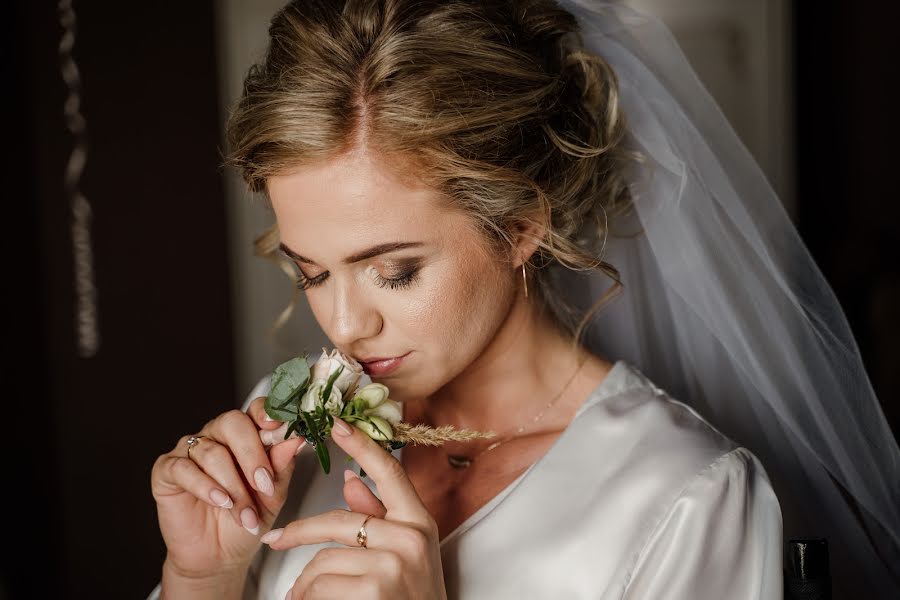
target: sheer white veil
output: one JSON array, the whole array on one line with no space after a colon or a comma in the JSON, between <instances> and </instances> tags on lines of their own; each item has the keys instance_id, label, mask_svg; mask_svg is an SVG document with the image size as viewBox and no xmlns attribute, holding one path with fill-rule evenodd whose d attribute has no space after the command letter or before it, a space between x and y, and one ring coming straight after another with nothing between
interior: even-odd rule
<instances>
[{"instance_id":1,"label":"sheer white veil","mask_svg":"<svg viewBox=\"0 0 900 600\"><path fill-rule=\"evenodd\" d=\"M673 397L693 406L725 434L757 455L765 466L782 507L785 540L794 537L826 537L835 597L900 598L900 452L862 365L859 350L835 296L804 245L772 187L688 63L668 29L659 20L618 4L585 0L561 0L557 2L579 20L585 48L607 60L617 75L630 144L648 159L629 173L629 185L635 196L635 210L628 218L610 222L611 234L597 243L596 253L619 269L625 289L591 320L584 340L589 348L611 359L627 359ZM551 282L584 310L613 284L600 272L581 273L552 266Z\"/></svg>"}]
</instances>

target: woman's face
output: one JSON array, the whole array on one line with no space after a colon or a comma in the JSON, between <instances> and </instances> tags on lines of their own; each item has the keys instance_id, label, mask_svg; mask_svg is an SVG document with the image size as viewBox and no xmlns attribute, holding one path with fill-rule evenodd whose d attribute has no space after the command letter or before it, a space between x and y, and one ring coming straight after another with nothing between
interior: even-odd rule
<instances>
[{"instance_id":1,"label":"woman's face","mask_svg":"<svg viewBox=\"0 0 900 600\"><path fill-rule=\"evenodd\" d=\"M310 306L322 329L337 348L359 360L405 356L396 370L384 376L372 375L372 379L387 384L398 401L428 397L475 361L499 329L509 311L516 288L513 273L475 231L468 218L441 205L434 190L402 183L365 153L353 153L319 166L269 178L267 183L282 242L296 264Z\"/></svg>"}]
</instances>

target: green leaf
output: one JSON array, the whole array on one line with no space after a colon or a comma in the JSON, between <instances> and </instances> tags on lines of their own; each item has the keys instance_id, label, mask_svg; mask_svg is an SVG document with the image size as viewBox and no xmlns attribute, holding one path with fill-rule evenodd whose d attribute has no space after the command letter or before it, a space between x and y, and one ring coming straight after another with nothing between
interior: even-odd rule
<instances>
[{"instance_id":1,"label":"green leaf","mask_svg":"<svg viewBox=\"0 0 900 600\"><path fill-rule=\"evenodd\" d=\"M320 442L315 447L317 455L321 464L325 474L328 474L330 471L330 457L328 449L324 442Z\"/></svg>"},{"instance_id":2,"label":"green leaf","mask_svg":"<svg viewBox=\"0 0 900 600\"><path fill-rule=\"evenodd\" d=\"M342 364L335 372L333 372L327 381L326 385L323 389L322 394L322 398L323 404L329 400L334 381L338 378L344 367Z\"/></svg>"},{"instance_id":3,"label":"green leaf","mask_svg":"<svg viewBox=\"0 0 900 600\"><path fill-rule=\"evenodd\" d=\"M318 424L314 418L307 412L302 412L301 416L309 429L310 435L314 440L316 453L323 470L327 475L330 471L330 456L326 445L320 434Z\"/></svg>"},{"instance_id":4,"label":"green leaf","mask_svg":"<svg viewBox=\"0 0 900 600\"><path fill-rule=\"evenodd\" d=\"M301 412L300 415L308 431L308 434L317 444L319 440L318 429L315 422L314 418L307 412Z\"/></svg>"},{"instance_id":5,"label":"green leaf","mask_svg":"<svg viewBox=\"0 0 900 600\"><path fill-rule=\"evenodd\" d=\"M266 414L270 417L278 421L283 422L288 422L292 420L296 417L296 414L290 410L274 408L270 406L266 405L265 408Z\"/></svg>"},{"instance_id":6,"label":"green leaf","mask_svg":"<svg viewBox=\"0 0 900 600\"><path fill-rule=\"evenodd\" d=\"M289 405L302 396L309 384L310 372L308 363L304 357L296 357L277 366L273 371L271 388L264 404L265 411L272 418L283 422L295 419L295 411L289 411Z\"/></svg>"}]
</instances>

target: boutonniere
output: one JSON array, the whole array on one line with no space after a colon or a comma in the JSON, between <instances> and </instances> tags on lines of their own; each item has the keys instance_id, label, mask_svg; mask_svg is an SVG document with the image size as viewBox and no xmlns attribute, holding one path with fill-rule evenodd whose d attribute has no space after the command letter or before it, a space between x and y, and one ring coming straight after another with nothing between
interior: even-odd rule
<instances>
[{"instance_id":1,"label":"boutonniere","mask_svg":"<svg viewBox=\"0 0 900 600\"><path fill-rule=\"evenodd\" d=\"M389 389L381 383L372 383L359 387L358 383L363 373L362 366L354 359L334 348L329 354L323 347L323 353L315 364L310 367L307 356L297 357L278 365L273 371L270 391L263 406L270 418L289 424L283 439L287 439L295 432L314 448L325 474L330 473L330 456L324 440L330 437L335 415L362 431L388 451L401 448L407 444L441 445L444 441L464 441L493 437L494 433L469 430L456 430L452 426L430 427L426 425L412 425L401 421L402 411L401 403L389 398ZM361 471L360 476L365 478L365 472Z\"/></svg>"}]
</instances>

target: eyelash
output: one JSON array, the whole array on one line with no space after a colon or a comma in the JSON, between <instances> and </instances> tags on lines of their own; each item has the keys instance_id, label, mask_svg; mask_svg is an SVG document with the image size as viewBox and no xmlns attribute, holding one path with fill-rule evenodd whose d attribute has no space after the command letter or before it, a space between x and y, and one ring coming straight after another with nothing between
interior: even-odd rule
<instances>
[{"instance_id":1,"label":"eyelash","mask_svg":"<svg viewBox=\"0 0 900 600\"><path fill-rule=\"evenodd\" d=\"M375 272L375 280L377 285L382 288L399 289L408 289L415 280L418 274L418 269L414 269L397 278L385 278ZM296 281L297 287L304 291L324 283L327 272L312 278L308 278L300 273Z\"/></svg>"}]
</instances>

